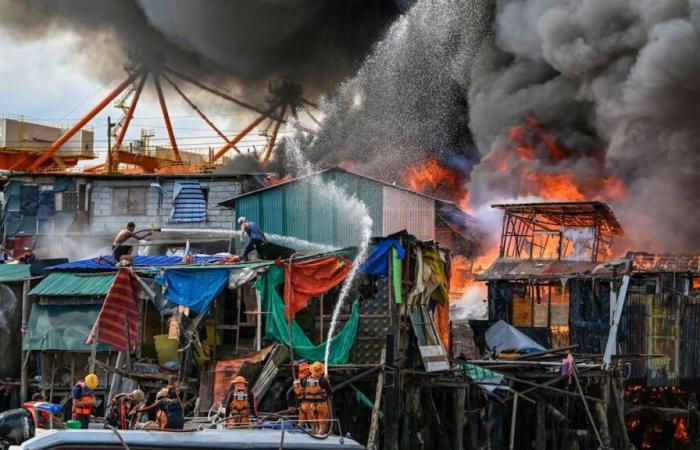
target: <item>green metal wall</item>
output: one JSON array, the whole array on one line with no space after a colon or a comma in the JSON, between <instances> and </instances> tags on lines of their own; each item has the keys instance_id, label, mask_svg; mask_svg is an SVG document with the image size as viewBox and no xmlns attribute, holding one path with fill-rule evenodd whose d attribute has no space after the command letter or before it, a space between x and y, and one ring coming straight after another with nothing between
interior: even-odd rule
<instances>
[{"instance_id":1,"label":"green metal wall","mask_svg":"<svg viewBox=\"0 0 700 450\"><path fill-rule=\"evenodd\" d=\"M342 206L329 200L329 196L312 183L301 180L286 184L238 199L234 205L236 218L243 216L257 223L266 233L297 237L309 241L339 247L353 246L359 244L360 232L359 224ZM355 194L366 206L373 223L372 236L381 235L382 225L382 184L340 171L329 171L320 175L325 183L331 181L351 195Z\"/></svg>"}]
</instances>

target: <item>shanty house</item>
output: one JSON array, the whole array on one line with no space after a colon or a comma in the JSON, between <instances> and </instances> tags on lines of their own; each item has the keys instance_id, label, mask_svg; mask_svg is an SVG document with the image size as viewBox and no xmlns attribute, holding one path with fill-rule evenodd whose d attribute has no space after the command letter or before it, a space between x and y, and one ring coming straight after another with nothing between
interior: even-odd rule
<instances>
[{"instance_id":1,"label":"shanty house","mask_svg":"<svg viewBox=\"0 0 700 450\"><path fill-rule=\"evenodd\" d=\"M266 233L290 237L339 248L358 245L362 231L358 212L349 202L339 199L338 193L344 194L346 198L354 197L362 201L372 222L371 236L386 236L403 230L423 241L436 241L469 258L475 257L479 246L479 234L475 221L453 203L431 197L395 184L391 184L340 168L333 168L239 195L222 202L222 206L233 208L236 219L244 217L257 223Z\"/></svg>"},{"instance_id":2,"label":"shanty house","mask_svg":"<svg viewBox=\"0 0 700 450\"><path fill-rule=\"evenodd\" d=\"M16 252L25 246L33 247L38 256L60 255L74 258L94 253L110 245L115 233L131 221L136 223L137 229L156 228L169 228L173 231L157 233L149 244L154 247L147 254L163 253L170 247L182 246L186 239L200 246L195 250L212 252L226 250L228 235L190 232L186 234L175 232L177 228L195 229L212 228L222 230L232 230L233 219L218 203L244 191L252 177L236 175L202 174L174 175L114 175L61 173L57 174L9 174L5 189L3 216L3 236L7 243L14 246Z\"/></svg>"}]
</instances>

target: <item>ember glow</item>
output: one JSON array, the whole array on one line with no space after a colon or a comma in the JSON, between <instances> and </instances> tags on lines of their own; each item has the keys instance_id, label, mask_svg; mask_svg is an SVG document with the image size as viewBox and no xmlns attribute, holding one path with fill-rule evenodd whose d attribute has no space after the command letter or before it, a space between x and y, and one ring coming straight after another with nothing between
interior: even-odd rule
<instances>
[{"instance_id":1,"label":"ember glow","mask_svg":"<svg viewBox=\"0 0 700 450\"><path fill-rule=\"evenodd\" d=\"M429 195L453 201L463 210L469 211L469 200L465 176L461 171L443 164L435 157L431 157L426 160L408 167L403 171L402 182L408 187L416 191Z\"/></svg>"},{"instance_id":2,"label":"ember glow","mask_svg":"<svg viewBox=\"0 0 700 450\"><path fill-rule=\"evenodd\" d=\"M500 173L503 185L509 186L515 196L534 196L544 200L571 201L598 200L616 200L627 196L627 190L620 179L609 173L600 174L598 170L574 170L579 160L569 156L571 152L557 143L555 138L531 115L520 125L511 129L504 144L496 147L481 163L484 167L488 167L494 173Z\"/></svg>"}]
</instances>

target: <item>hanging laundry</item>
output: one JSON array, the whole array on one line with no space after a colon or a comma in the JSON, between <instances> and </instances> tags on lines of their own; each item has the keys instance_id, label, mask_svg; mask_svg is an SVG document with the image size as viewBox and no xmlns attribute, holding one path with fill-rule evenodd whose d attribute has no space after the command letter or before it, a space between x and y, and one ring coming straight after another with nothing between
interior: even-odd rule
<instances>
[{"instance_id":1,"label":"hanging laundry","mask_svg":"<svg viewBox=\"0 0 700 450\"><path fill-rule=\"evenodd\" d=\"M164 295L166 299L176 304L188 307L197 314L208 307L211 302L224 288L228 284L229 276L229 271L224 268L216 269L172 269L166 270L154 278L157 283L164 287Z\"/></svg>"},{"instance_id":2,"label":"hanging laundry","mask_svg":"<svg viewBox=\"0 0 700 450\"><path fill-rule=\"evenodd\" d=\"M374 249L372 253L360 267L361 271L368 274L377 276L382 275L388 275L389 271L389 253L392 248L396 250L398 259L403 259L405 255L405 251L399 240L391 238L381 240Z\"/></svg>"}]
</instances>

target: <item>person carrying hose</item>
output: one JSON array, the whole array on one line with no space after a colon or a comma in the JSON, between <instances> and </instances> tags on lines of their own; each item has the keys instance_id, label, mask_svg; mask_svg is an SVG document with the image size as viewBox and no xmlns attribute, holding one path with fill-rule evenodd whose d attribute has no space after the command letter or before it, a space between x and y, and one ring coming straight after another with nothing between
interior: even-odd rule
<instances>
[{"instance_id":1,"label":"person carrying hose","mask_svg":"<svg viewBox=\"0 0 700 450\"><path fill-rule=\"evenodd\" d=\"M293 389L299 404L299 425L303 427L308 425L309 413L308 408L305 408L304 397L304 393L307 379L310 374L309 365L307 361L303 360L297 364L297 377L293 382Z\"/></svg>"},{"instance_id":2,"label":"person carrying hose","mask_svg":"<svg viewBox=\"0 0 700 450\"><path fill-rule=\"evenodd\" d=\"M136 410L145 399L145 395L142 390L138 389L130 393L124 393L116 395L111 402L105 418L105 428L111 427L122 430L133 429L137 417Z\"/></svg>"},{"instance_id":3,"label":"person carrying hose","mask_svg":"<svg viewBox=\"0 0 700 450\"><path fill-rule=\"evenodd\" d=\"M168 388L162 388L156 395L156 400L153 404L137 410L138 413L148 412L155 409L156 415L156 422L160 430L181 430L184 426L184 413L179 400L168 398Z\"/></svg>"},{"instance_id":4,"label":"person carrying hose","mask_svg":"<svg viewBox=\"0 0 700 450\"><path fill-rule=\"evenodd\" d=\"M93 411L96 400L93 392L99 384L99 380L97 376L91 373L86 376L84 380L80 381L73 387L72 394L72 419L79 421L81 425L81 429L88 429L91 415Z\"/></svg>"},{"instance_id":5,"label":"person carrying hose","mask_svg":"<svg viewBox=\"0 0 700 450\"><path fill-rule=\"evenodd\" d=\"M250 424L250 418L257 416L257 411L253 392L249 389L247 380L242 376L236 376L233 381L227 396L226 407L226 417L233 416L229 423L231 426L246 426Z\"/></svg>"},{"instance_id":6,"label":"person carrying hose","mask_svg":"<svg viewBox=\"0 0 700 450\"><path fill-rule=\"evenodd\" d=\"M240 241L243 242L244 238L244 232L250 240L245 249L242 257L243 261L248 261L248 255L255 249L259 254L261 245L268 243L264 233L256 223L248 221L245 217L239 217L238 222L241 228Z\"/></svg>"},{"instance_id":7,"label":"person carrying hose","mask_svg":"<svg viewBox=\"0 0 700 450\"><path fill-rule=\"evenodd\" d=\"M135 232L135 222L129 222L125 228L120 230L114 239L112 248L114 260L118 264L123 256L130 255L133 249L133 245L126 245L125 242L131 238L139 240L144 238L152 234L149 230L143 230ZM140 235L145 232L147 234Z\"/></svg>"},{"instance_id":8,"label":"person carrying hose","mask_svg":"<svg viewBox=\"0 0 700 450\"><path fill-rule=\"evenodd\" d=\"M330 409L329 398L333 393L333 389L330 383L324 376L325 367L323 363L316 361L310 367L310 374L306 379L304 386L304 400L302 404L302 409L306 409L308 417L312 425L312 433L316 435L323 435L327 434L330 426Z\"/></svg>"}]
</instances>

